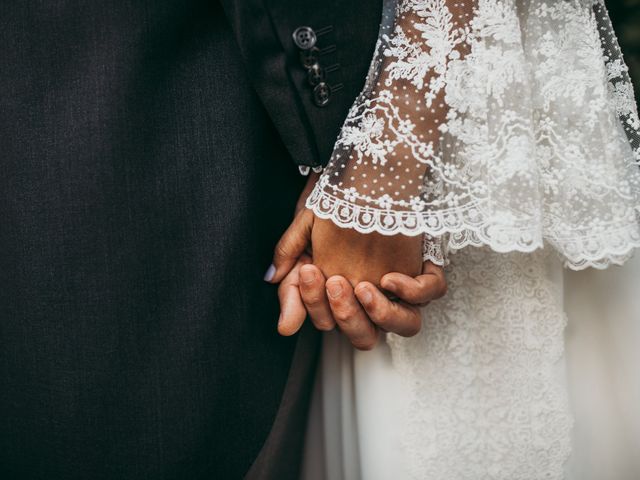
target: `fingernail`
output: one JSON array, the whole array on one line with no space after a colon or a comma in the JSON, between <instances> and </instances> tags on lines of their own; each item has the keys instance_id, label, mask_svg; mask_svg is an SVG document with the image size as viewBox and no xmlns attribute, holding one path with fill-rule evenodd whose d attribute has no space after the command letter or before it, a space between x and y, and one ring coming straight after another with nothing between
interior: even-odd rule
<instances>
[{"instance_id":1,"label":"fingernail","mask_svg":"<svg viewBox=\"0 0 640 480\"><path fill-rule=\"evenodd\" d=\"M308 284L312 283L315 279L315 273L313 270L309 269L304 269L304 268L300 270L300 273L301 279L303 283Z\"/></svg>"},{"instance_id":2,"label":"fingernail","mask_svg":"<svg viewBox=\"0 0 640 480\"><path fill-rule=\"evenodd\" d=\"M273 264L271 265L270 265L263 278L264 278L264 281L269 282L274 278L276 272L276 268Z\"/></svg>"},{"instance_id":3,"label":"fingernail","mask_svg":"<svg viewBox=\"0 0 640 480\"><path fill-rule=\"evenodd\" d=\"M372 295L369 289L363 288L365 289L360 290L358 294L358 297L360 301L364 304L369 305L372 301Z\"/></svg>"},{"instance_id":4,"label":"fingernail","mask_svg":"<svg viewBox=\"0 0 640 480\"><path fill-rule=\"evenodd\" d=\"M341 284L337 282L335 283L327 284L327 287L326 287L328 295L332 298L336 298L340 296L342 293L343 289Z\"/></svg>"}]
</instances>

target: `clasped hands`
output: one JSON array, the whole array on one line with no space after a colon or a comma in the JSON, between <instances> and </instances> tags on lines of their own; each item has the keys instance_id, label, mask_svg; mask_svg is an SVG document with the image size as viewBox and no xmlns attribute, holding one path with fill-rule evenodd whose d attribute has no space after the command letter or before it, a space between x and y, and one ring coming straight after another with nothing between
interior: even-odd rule
<instances>
[{"instance_id":1,"label":"clasped hands","mask_svg":"<svg viewBox=\"0 0 640 480\"><path fill-rule=\"evenodd\" d=\"M351 229L340 228L328 220L319 219L303 205L318 176L310 178L297 206L295 218L276 246L272 266L265 277L268 282L280 284L278 290L281 312L278 324L278 333L288 336L297 332L308 315L316 328L323 331L329 331L337 327L358 350L370 350L376 345L380 331L392 332L404 336L413 336L419 332L422 324L419 308L444 295L447 287L443 269L429 261L422 262L422 238L399 235L387 236L376 233L363 234Z\"/></svg>"}]
</instances>

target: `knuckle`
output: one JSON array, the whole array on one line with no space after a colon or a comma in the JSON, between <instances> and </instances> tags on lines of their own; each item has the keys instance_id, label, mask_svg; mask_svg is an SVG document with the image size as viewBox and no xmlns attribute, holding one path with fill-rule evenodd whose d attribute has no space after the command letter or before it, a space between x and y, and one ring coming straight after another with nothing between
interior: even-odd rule
<instances>
[{"instance_id":1,"label":"knuckle","mask_svg":"<svg viewBox=\"0 0 640 480\"><path fill-rule=\"evenodd\" d=\"M381 308L383 309L378 309L375 313L371 313L370 317L379 327L385 328L389 326L394 320L394 316L391 311L387 308Z\"/></svg>"},{"instance_id":2,"label":"knuckle","mask_svg":"<svg viewBox=\"0 0 640 480\"><path fill-rule=\"evenodd\" d=\"M386 302L388 303L379 306L370 316L375 323L384 328L394 323L397 319L401 317L401 311L395 302Z\"/></svg>"},{"instance_id":3,"label":"knuckle","mask_svg":"<svg viewBox=\"0 0 640 480\"><path fill-rule=\"evenodd\" d=\"M403 297L404 298L410 303L416 303L420 301L424 296L424 289L415 288L411 288L406 291Z\"/></svg>"},{"instance_id":4,"label":"knuckle","mask_svg":"<svg viewBox=\"0 0 640 480\"><path fill-rule=\"evenodd\" d=\"M302 296L302 300L307 307L309 307L313 308L318 307L322 304L323 298L320 296L316 294L303 293Z\"/></svg>"},{"instance_id":5,"label":"knuckle","mask_svg":"<svg viewBox=\"0 0 640 480\"><path fill-rule=\"evenodd\" d=\"M401 291L399 293L400 297L407 302L411 303L415 303L419 299L424 296L425 286L419 283L417 284L407 285L403 286Z\"/></svg>"},{"instance_id":6,"label":"knuckle","mask_svg":"<svg viewBox=\"0 0 640 480\"><path fill-rule=\"evenodd\" d=\"M289 251L285 243L286 242L280 241L276 246L274 251L274 255L276 259L280 259L287 258L289 255Z\"/></svg>"},{"instance_id":7,"label":"knuckle","mask_svg":"<svg viewBox=\"0 0 640 480\"><path fill-rule=\"evenodd\" d=\"M357 312L355 308L347 304L340 304L342 305L337 305L333 307L333 311L335 319L340 322L344 323L348 323L357 316Z\"/></svg>"},{"instance_id":8,"label":"knuckle","mask_svg":"<svg viewBox=\"0 0 640 480\"><path fill-rule=\"evenodd\" d=\"M313 223L314 217L314 215L312 211L305 207L306 208L303 208L299 211L296 219L301 222L306 224L309 223Z\"/></svg>"},{"instance_id":9,"label":"knuckle","mask_svg":"<svg viewBox=\"0 0 640 480\"><path fill-rule=\"evenodd\" d=\"M404 283L399 283L397 286L398 294L401 296L410 296L415 294L417 290L413 285L407 285Z\"/></svg>"}]
</instances>

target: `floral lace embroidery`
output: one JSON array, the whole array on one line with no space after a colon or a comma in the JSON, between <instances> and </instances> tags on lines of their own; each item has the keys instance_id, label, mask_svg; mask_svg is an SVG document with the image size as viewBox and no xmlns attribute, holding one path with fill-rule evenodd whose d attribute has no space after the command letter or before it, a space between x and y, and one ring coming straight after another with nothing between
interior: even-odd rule
<instances>
[{"instance_id":1,"label":"floral lace embroidery","mask_svg":"<svg viewBox=\"0 0 640 480\"><path fill-rule=\"evenodd\" d=\"M571 268L599 267L623 263L640 244L640 125L632 87L603 2L598 0L404 0L388 3L378 48L365 89L352 108L338 140L334 154L306 204L319 216L362 232L424 234L453 252L465 247L487 245L497 252L530 252L549 242ZM427 243L425 257L432 257Z\"/></svg>"},{"instance_id":2,"label":"floral lace embroidery","mask_svg":"<svg viewBox=\"0 0 640 480\"><path fill-rule=\"evenodd\" d=\"M529 254L517 253L499 254L486 248L466 249L453 257L447 270L450 287L447 296L423 309L423 331L411 339L388 334L394 363L409 384L412 392L411 406L407 412L405 443L410 470L414 479L483 480L556 480L564 478L564 466L570 454L572 419L570 415L563 360L565 318L557 292L557 287L548 271L550 252L542 250Z\"/></svg>"}]
</instances>

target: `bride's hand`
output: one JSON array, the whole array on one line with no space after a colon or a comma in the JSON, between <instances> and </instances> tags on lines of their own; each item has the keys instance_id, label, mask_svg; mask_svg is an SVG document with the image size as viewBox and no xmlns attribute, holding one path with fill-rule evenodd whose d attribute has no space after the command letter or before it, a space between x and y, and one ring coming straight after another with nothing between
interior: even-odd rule
<instances>
[{"instance_id":1,"label":"bride's hand","mask_svg":"<svg viewBox=\"0 0 640 480\"><path fill-rule=\"evenodd\" d=\"M351 229L339 227L329 220L320 219L303 206L319 175L313 174L309 179L306 186L299 199L294 220L276 246L273 265L269 272L269 281L279 283L292 269L301 255L306 252L312 256L314 265L318 267L326 278L339 275L347 279L354 288L359 282L367 281L379 287L382 276L390 272L397 272L413 277L421 273L422 265L422 236L409 237L402 235L385 236L376 232L363 234Z\"/></svg>"},{"instance_id":2,"label":"bride's hand","mask_svg":"<svg viewBox=\"0 0 640 480\"><path fill-rule=\"evenodd\" d=\"M422 262L422 238L418 236L410 237L401 235L387 236L375 232L364 234L351 229L341 228L329 220L318 219L314 217L307 221L313 222L311 229L311 240L313 264L317 266L326 278L338 275L343 277L354 287L359 283L365 281L380 287L380 282L383 276L390 272L397 272L413 277L421 274Z\"/></svg>"}]
</instances>

